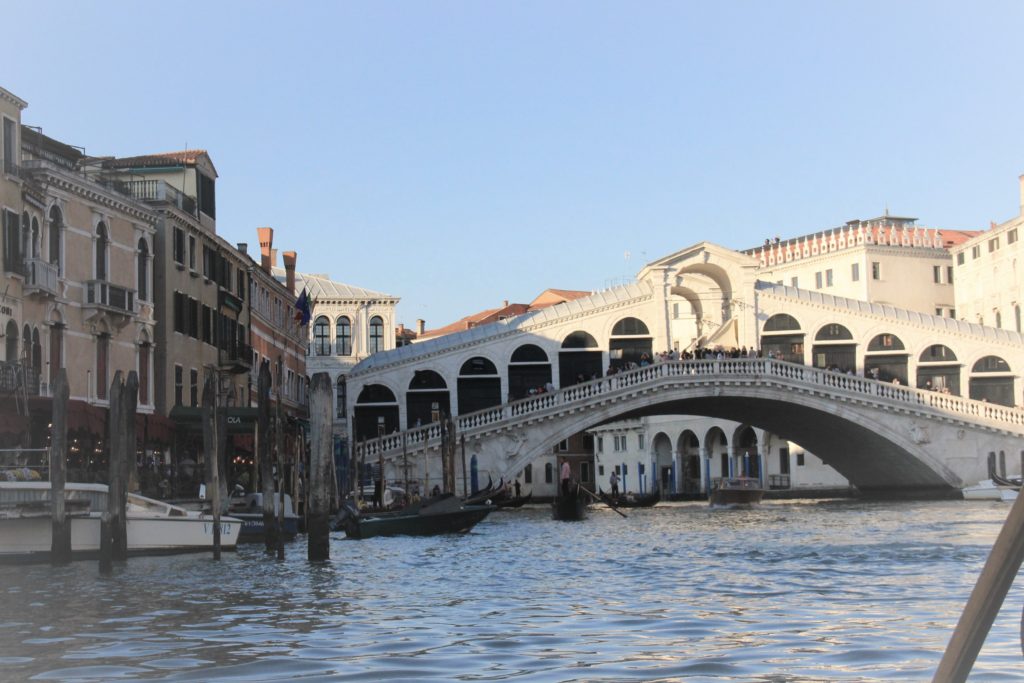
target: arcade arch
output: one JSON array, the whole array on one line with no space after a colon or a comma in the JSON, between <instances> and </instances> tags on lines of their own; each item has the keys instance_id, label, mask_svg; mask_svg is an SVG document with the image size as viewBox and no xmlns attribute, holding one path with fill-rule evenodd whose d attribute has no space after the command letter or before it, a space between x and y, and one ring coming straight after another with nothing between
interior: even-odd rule
<instances>
[{"instance_id":1,"label":"arcade arch","mask_svg":"<svg viewBox=\"0 0 1024 683\"><path fill-rule=\"evenodd\" d=\"M847 327L838 323L828 323L820 328L815 335L815 342L812 348L812 366L819 368L835 368L843 372L856 370L856 346L853 335Z\"/></svg>"},{"instance_id":2,"label":"arcade arch","mask_svg":"<svg viewBox=\"0 0 1024 683\"><path fill-rule=\"evenodd\" d=\"M969 398L976 400L981 400L1005 406L1014 406L1014 377L1008 364L1003 358L992 355L988 355L981 358L973 364L969 381Z\"/></svg>"},{"instance_id":3,"label":"arcade arch","mask_svg":"<svg viewBox=\"0 0 1024 683\"><path fill-rule=\"evenodd\" d=\"M435 403L441 419L451 414L450 396L446 382L438 373L432 370L417 370L410 382L406 395L406 427L410 428L416 426L429 424L436 421L433 414Z\"/></svg>"},{"instance_id":4,"label":"arcade arch","mask_svg":"<svg viewBox=\"0 0 1024 683\"><path fill-rule=\"evenodd\" d=\"M609 342L610 365L619 369L628 367L630 363L640 364L646 359L649 363L652 357L652 338L648 326L641 319L634 317L625 317L616 322L612 329Z\"/></svg>"},{"instance_id":5,"label":"arcade arch","mask_svg":"<svg viewBox=\"0 0 1024 683\"><path fill-rule=\"evenodd\" d=\"M696 434L690 430L684 430L680 435L677 441L677 450L679 454L681 471L680 477L681 493L698 493L701 489L701 470L700 443Z\"/></svg>"},{"instance_id":6,"label":"arcade arch","mask_svg":"<svg viewBox=\"0 0 1024 683\"><path fill-rule=\"evenodd\" d=\"M523 344L513 351L508 366L509 395L510 401L526 397L532 389L541 387L551 382L552 375L551 364L545 351L540 347L534 344Z\"/></svg>"},{"instance_id":7,"label":"arcade arch","mask_svg":"<svg viewBox=\"0 0 1024 683\"><path fill-rule=\"evenodd\" d=\"M559 387L563 388L603 376L603 353L600 349L595 338L587 332L581 331L575 331L566 336L562 342L559 354Z\"/></svg>"},{"instance_id":8,"label":"arcade arch","mask_svg":"<svg viewBox=\"0 0 1024 683\"><path fill-rule=\"evenodd\" d=\"M394 392L386 386L381 384L370 384L363 387L358 396L354 408L354 432L356 440L363 440L378 437L378 424L382 424L384 433L390 433L397 430L399 425L399 407ZM379 418L383 418L383 423L379 423Z\"/></svg>"},{"instance_id":9,"label":"arcade arch","mask_svg":"<svg viewBox=\"0 0 1024 683\"><path fill-rule=\"evenodd\" d=\"M673 487L673 452L671 439L663 432L658 432L652 440L651 445L655 471L651 477L651 490L655 485L663 492L671 491Z\"/></svg>"},{"instance_id":10,"label":"arcade arch","mask_svg":"<svg viewBox=\"0 0 1024 683\"><path fill-rule=\"evenodd\" d=\"M908 362L909 356L901 339L896 335L889 333L882 333L874 336L867 345L864 362L865 375L878 380L890 382L895 378L904 384L908 384Z\"/></svg>"},{"instance_id":11,"label":"arcade arch","mask_svg":"<svg viewBox=\"0 0 1024 683\"><path fill-rule=\"evenodd\" d=\"M476 356L462 363L457 380L458 414L465 414L502 404L501 391L501 380L495 364L487 358L480 356Z\"/></svg>"},{"instance_id":12,"label":"arcade arch","mask_svg":"<svg viewBox=\"0 0 1024 683\"><path fill-rule=\"evenodd\" d=\"M800 324L793 316L783 313L772 315L765 323L761 333L761 350L763 356L796 363L804 364L804 334L801 330Z\"/></svg>"},{"instance_id":13,"label":"arcade arch","mask_svg":"<svg viewBox=\"0 0 1024 683\"><path fill-rule=\"evenodd\" d=\"M961 366L955 354L949 347L939 344L933 344L925 348L919 356L917 370L917 388L928 388L949 393L957 396L961 395L961 385L960 376Z\"/></svg>"}]
</instances>

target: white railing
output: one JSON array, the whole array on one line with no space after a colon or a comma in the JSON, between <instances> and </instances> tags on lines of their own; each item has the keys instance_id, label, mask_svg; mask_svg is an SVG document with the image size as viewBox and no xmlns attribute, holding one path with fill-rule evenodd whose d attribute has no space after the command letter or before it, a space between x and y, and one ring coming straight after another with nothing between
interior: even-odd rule
<instances>
[{"instance_id":1,"label":"white railing","mask_svg":"<svg viewBox=\"0 0 1024 683\"><path fill-rule=\"evenodd\" d=\"M857 396L891 405L931 409L936 412L958 416L973 422L985 421L1006 427L1024 427L1024 410L875 380L767 358L743 358L737 359L677 361L661 362L547 393L536 395L454 418L457 433L465 434L495 425L519 422L532 416L540 417L551 411L583 407L598 397L605 397L678 378L705 382L710 378L781 379L784 383L823 388L823 393ZM441 428L437 423L366 441L356 447L360 452L364 450L367 458L376 457L381 450L389 454L401 451L405 439L405 448L414 451L440 444Z\"/></svg>"},{"instance_id":2,"label":"white railing","mask_svg":"<svg viewBox=\"0 0 1024 683\"><path fill-rule=\"evenodd\" d=\"M25 287L38 289L47 293L54 295L58 295L58 270L57 266L38 258L30 258L26 260L26 280Z\"/></svg>"}]
</instances>

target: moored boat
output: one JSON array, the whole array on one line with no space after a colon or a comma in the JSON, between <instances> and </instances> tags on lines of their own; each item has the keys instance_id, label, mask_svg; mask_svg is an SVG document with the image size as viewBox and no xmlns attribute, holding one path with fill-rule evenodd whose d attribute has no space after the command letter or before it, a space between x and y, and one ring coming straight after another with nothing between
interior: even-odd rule
<instances>
[{"instance_id":1,"label":"moored boat","mask_svg":"<svg viewBox=\"0 0 1024 683\"><path fill-rule=\"evenodd\" d=\"M961 490L962 495L965 500L1000 500L1002 490L1012 488L1008 486L1001 486L991 479L985 479L971 486L963 487Z\"/></svg>"},{"instance_id":2,"label":"moored boat","mask_svg":"<svg viewBox=\"0 0 1024 683\"><path fill-rule=\"evenodd\" d=\"M211 550L213 546L213 519L211 515L130 493L127 497L126 514L127 548L129 555L167 554ZM15 482L0 482L0 559L12 561L45 561L50 555L52 534L50 481L19 481ZM100 528L102 514L106 509L109 488L103 484L69 483L65 486L67 517L70 525L72 557L79 558L98 556L101 536ZM227 516L221 516L221 548L227 550L234 549L242 525L240 520Z\"/></svg>"},{"instance_id":3,"label":"moored boat","mask_svg":"<svg viewBox=\"0 0 1024 683\"><path fill-rule=\"evenodd\" d=\"M264 518L263 511L263 495L259 492L232 497L228 514L242 521L241 531L239 535L239 542L261 542L265 540ZM286 540L293 540L299 531L299 516L295 513L290 495L284 493L284 536ZM279 514L280 510L280 501L279 494L274 494L274 512L276 518Z\"/></svg>"},{"instance_id":4,"label":"moored boat","mask_svg":"<svg viewBox=\"0 0 1024 683\"><path fill-rule=\"evenodd\" d=\"M735 477L731 478L722 478L712 490L709 499L710 505L721 507L737 507L754 505L760 502L765 492L759 479L750 477Z\"/></svg>"},{"instance_id":5,"label":"moored boat","mask_svg":"<svg viewBox=\"0 0 1024 683\"><path fill-rule=\"evenodd\" d=\"M515 497L508 496L493 502L500 509L514 509L519 508L531 502L532 500L532 491L525 496Z\"/></svg>"},{"instance_id":6,"label":"moored boat","mask_svg":"<svg viewBox=\"0 0 1024 683\"><path fill-rule=\"evenodd\" d=\"M343 530L348 538L365 539L380 536L412 535L420 536L468 532L496 508L492 505L467 505L450 494L391 512L360 511L350 504L344 504L335 519L334 530Z\"/></svg>"}]
</instances>

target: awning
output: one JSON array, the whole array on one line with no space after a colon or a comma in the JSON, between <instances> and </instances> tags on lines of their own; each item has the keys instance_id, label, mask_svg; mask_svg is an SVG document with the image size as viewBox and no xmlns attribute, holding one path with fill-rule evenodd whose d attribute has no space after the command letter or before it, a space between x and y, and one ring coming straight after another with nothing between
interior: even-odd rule
<instances>
[{"instance_id":1,"label":"awning","mask_svg":"<svg viewBox=\"0 0 1024 683\"><path fill-rule=\"evenodd\" d=\"M253 407L227 407L220 410L226 410L228 434L250 434L254 432L256 425L257 409ZM175 406L170 412L170 421L190 432L202 432L202 408L194 407Z\"/></svg>"}]
</instances>

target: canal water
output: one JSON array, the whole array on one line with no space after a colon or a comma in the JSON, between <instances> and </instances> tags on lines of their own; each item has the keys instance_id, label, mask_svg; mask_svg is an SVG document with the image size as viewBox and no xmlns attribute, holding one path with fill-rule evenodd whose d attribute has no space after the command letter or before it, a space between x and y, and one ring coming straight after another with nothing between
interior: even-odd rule
<instances>
[{"instance_id":1,"label":"canal water","mask_svg":"<svg viewBox=\"0 0 1024 683\"><path fill-rule=\"evenodd\" d=\"M266 560L260 547L245 547L217 562L205 556L134 558L104 578L94 562L78 562L67 568L0 566L0 680L340 681L854 681L929 680L1010 506L1001 503L824 501L820 502L768 502L753 510L711 510L699 503L666 504L621 516L596 508L584 523L554 522L545 506L492 514L469 535L348 541L338 534L329 564L309 565L304 536L288 547L286 561ZM975 665L972 681L1022 680L1020 623L1024 587L1016 582Z\"/></svg>"}]
</instances>

